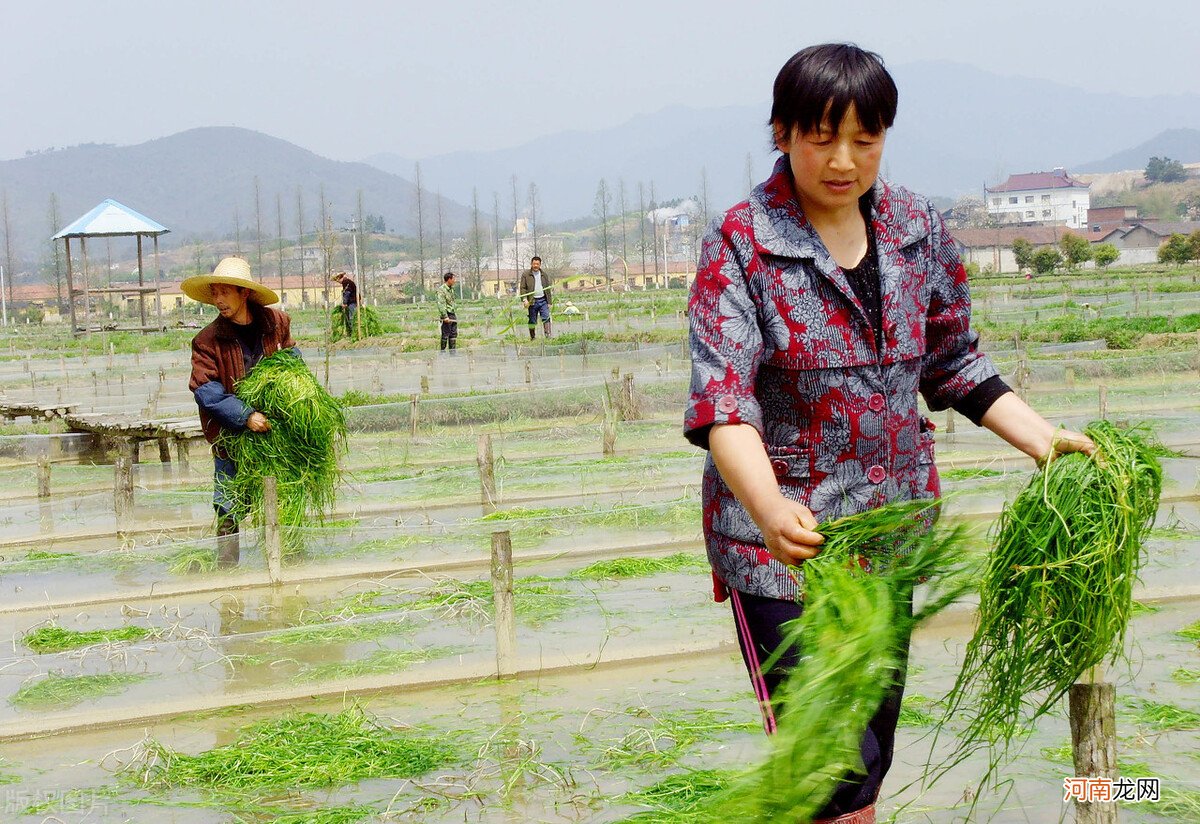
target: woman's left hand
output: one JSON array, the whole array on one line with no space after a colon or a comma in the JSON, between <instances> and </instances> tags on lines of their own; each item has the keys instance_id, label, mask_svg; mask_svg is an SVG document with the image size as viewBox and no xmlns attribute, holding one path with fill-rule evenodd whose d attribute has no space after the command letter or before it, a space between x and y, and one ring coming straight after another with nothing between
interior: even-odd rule
<instances>
[{"instance_id":1,"label":"woman's left hand","mask_svg":"<svg viewBox=\"0 0 1200 824\"><path fill-rule=\"evenodd\" d=\"M1081 452L1089 456L1094 456L1096 449L1095 443L1085 434L1069 430L1056 430L1051 441L1051 448L1045 451L1049 460L1074 452ZM1038 464L1044 464L1047 460L1043 458Z\"/></svg>"}]
</instances>

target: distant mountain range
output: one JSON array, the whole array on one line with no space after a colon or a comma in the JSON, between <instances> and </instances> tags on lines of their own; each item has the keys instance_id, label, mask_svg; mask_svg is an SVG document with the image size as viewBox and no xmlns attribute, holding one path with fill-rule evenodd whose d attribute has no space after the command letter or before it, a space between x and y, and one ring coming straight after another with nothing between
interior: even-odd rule
<instances>
[{"instance_id":1,"label":"distant mountain range","mask_svg":"<svg viewBox=\"0 0 1200 824\"><path fill-rule=\"evenodd\" d=\"M296 235L296 191L303 192L306 230L317 226L321 185L335 226L347 224L361 190L365 212L383 216L389 230L415 235L414 160L391 154L376 155L360 163L332 161L281 139L238 128L199 128L133 146L84 145L0 162L0 186L7 196L15 256L30 262L42 256L50 230L46 211L51 192L57 195L64 224L110 196L171 228L170 243L190 237L232 236L237 215L244 240L251 237L255 222L254 179L258 177L263 235L276 236L276 196L281 197L284 235ZM954 197L1005 179L1010 174L1064 166L1077 173L1142 168L1150 155L1168 156L1183 162L1200 161L1200 95L1134 97L1086 92L1055 82L994 75L965 65L937 62L901 66L894 71L901 93L899 114L885 153L884 175L924 194ZM652 181L658 201L700 194L702 174L706 176L710 210L716 212L743 198L751 184L765 178L773 161L767 125L768 104L762 103L708 108L668 107L605 130L560 132L504 150L453 153L420 159L424 188L426 238L436 237L437 192L442 196L444 231L460 235L469 224L473 189L490 225L495 192L506 231L512 214L512 177L517 177L518 211L527 215L528 184L538 184L540 222L564 221L592 214L598 180L607 179L617 209L619 182L624 181L626 209L638 209L640 182L648 205Z\"/></svg>"},{"instance_id":2,"label":"distant mountain range","mask_svg":"<svg viewBox=\"0 0 1200 824\"><path fill-rule=\"evenodd\" d=\"M113 198L173 230L164 239L173 245L189 237L230 236L239 222L243 240L255 236L254 179L258 179L262 234L273 239L278 231L277 194L281 202L283 235L291 238L297 235L297 191L302 192L305 231L313 231L320 223L320 193L322 185L334 229L344 227L356 212L358 193L362 191L364 212L382 216L389 230L415 234L415 186L410 182L366 164L333 161L277 138L241 128L198 128L133 146L86 145L36 154L0 163L0 184L7 196L16 256L31 262L37 259L51 233L47 209L51 193L57 194L62 224L69 223L104 199ZM471 222L468 208L446 199L441 206L446 232L460 232ZM427 237L436 232L437 198L428 194L424 200Z\"/></svg>"},{"instance_id":3,"label":"distant mountain range","mask_svg":"<svg viewBox=\"0 0 1200 824\"><path fill-rule=\"evenodd\" d=\"M1006 179L1008 174L1068 167L1124 150L1168 129L1200 129L1200 95L1130 97L1089 92L1051 81L999 76L961 64L929 62L897 67L894 72L901 93L899 112L885 155L885 174L894 181L929 195L957 196ZM654 181L659 195L675 197L699 193L702 168L706 171L711 209L722 209L743 198L747 190L746 159L749 153L755 183L766 176L772 162L767 125L769 105L765 100L751 105L699 109L674 106L634 118L617 127L591 132L564 132L504 150L454 153L421 159L422 175L429 186L458 201L467 201L474 186L490 209L493 191L499 193L502 214L511 214L511 176L516 175L522 201L529 181L538 183L543 218L559 220L592 213L597 183L603 176L615 191L619 179L625 180L629 202L636 204L637 183ZM412 177L414 159L381 153L365 160L389 172Z\"/></svg>"}]
</instances>

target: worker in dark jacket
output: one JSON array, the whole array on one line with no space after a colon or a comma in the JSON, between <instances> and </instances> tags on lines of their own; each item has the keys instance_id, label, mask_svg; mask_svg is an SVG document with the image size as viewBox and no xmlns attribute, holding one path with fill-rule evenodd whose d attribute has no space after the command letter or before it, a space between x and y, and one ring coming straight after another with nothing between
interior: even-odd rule
<instances>
[{"instance_id":1,"label":"worker in dark jacket","mask_svg":"<svg viewBox=\"0 0 1200 824\"><path fill-rule=\"evenodd\" d=\"M333 275L331 279L338 283L342 289L342 296L343 318L345 325L345 331L347 339L356 339L358 330L358 307L359 303L358 288L355 281L342 271Z\"/></svg>"},{"instance_id":2,"label":"worker in dark jacket","mask_svg":"<svg viewBox=\"0 0 1200 824\"><path fill-rule=\"evenodd\" d=\"M192 370L189 387L196 399L204 435L214 450L214 506L217 515L218 567L237 566L240 552L237 520L231 515L232 504L223 487L237 472L233 462L214 442L222 430L264 432L270 429L271 423L261 412L251 409L234 394L236 383L264 357L283 349L295 349L295 343L290 334L290 318L283 312L267 305L280 302L274 290L253 281L249 264L241 258L227 257L219 262L212 274L188 278L181 283L181 290L195 301L216 306L219 316L192 339Z\"/></svg>"}]
</instances>

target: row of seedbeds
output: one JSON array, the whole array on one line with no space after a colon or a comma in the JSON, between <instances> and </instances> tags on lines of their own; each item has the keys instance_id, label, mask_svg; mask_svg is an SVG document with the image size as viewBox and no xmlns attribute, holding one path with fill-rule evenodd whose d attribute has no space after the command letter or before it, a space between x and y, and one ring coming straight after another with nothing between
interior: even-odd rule
<instances>
[{"instance_id":1,"label":"row of seedbeds","mask_svg":"<svg viewBox=\"0 0 1200 824\"><path fill-rule=\"evenodd\" d=\"M246 528L238 568L216 569L211 506L211 462L200 444L164 465L150 442L133 468L133 508L118 519L113 446L51 425L10 424L0 449L0 480L10 492L0 510L1 731L6 820L223 822L488 821L694 821L705 797L763 750L761 726L733 639L728 606L714 604L701 540L698 486L704 456L680 435L688 374L680 327L664 294L595 297L590 322L640 323L647 307L666 340L566 340L543 349L492 340L450 359L381 344L331 350L331 389L347 400L351 434L337 506L325 521L298 530L277 574L267 564L264 537ZM1009 381L1054 421L1076 428L1098 417L1151 424L1169 447L1160 513L1150 540L1125 662L1109 674L1118 684L1118 757L1123 775L1159 778L1161 801L1124 806L1124 821L1200 820L1196 765L1200 748L1200 499L1196 496L1200 383L1194 340L1113 351L1108 342L1066 342L1005 334L986 341ZM920 631L915 643L897 758L883 810L904 822L1043 821L1067 816L1062 781L1073 771L1065 715L1032 731L999 788L979 786L981 763L971 759L923 792L927 764L954 743L930 737L971 627L971 606L964 603ZM989 525L1031 477L1032 463L955 414L933 413L948 523L966 523L974 550L987 552ZM115 398L91 369L153 391L160 370L182 384L186 352L116 352L90 355L86 373L78 349L0 363L0 381L11 400L25 381L71 374L71 401L94 411ZM171 389L157 411L190 415L188 395ZM309 363L322 378L323 352L313 345ZM1003 282L991 290L1012 289L1014 303L1028 284Z\"/></svg>"}]
</instances>

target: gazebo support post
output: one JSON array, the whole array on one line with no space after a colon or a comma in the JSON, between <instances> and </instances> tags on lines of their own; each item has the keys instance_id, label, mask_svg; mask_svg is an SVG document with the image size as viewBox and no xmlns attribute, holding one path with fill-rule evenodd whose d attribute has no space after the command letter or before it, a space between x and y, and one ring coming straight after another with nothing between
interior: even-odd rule
<instances>
[{"instance_id":1,"label":"gazebo support post","mask_svg":"<svg viewBox=\"0 0 1200 824\"><path fill-rule=\"evenodd\" d=\"M66 266L68 285L68 305L72 337L78 337L80 333L77 325L76 316L74 277L72 262L72 256L69 236L64 239L66 262Z\"/></svg>"},{"instance_id":2,"label":"gazebo support post","mask_svg":"<svg viewBox=\"0 0 1200 824\"><path fill-rule=\"evenodd\" d=\"M139 289L144 288L143 265L143 237L139 233L136 237L138 272L138 281ZM145 291L139 291L139 305L141 326L144 328L147 322L145 300Z\"/></svg>"},{"instance_id":3,"label":"gazebo support post","mask_svg":"<svg viewBox=\"0 0 1200 824\"><path fill-rule=\"evenodd\" d=\"M80 237L80 241L82 261L83 295L84 296L83 307L83 315L82 334L86 335L90 333L90 295L88 279L88 260L86 246L86 237Z\"/></svg>"},{"instance_id":4,"label":"gazebo support post","mask_svg":"<svg viewBox=\"0 0 1200 824\"><path fill-rule=\"evenodd\" d=\"M158 327L160 331L164 329L162 315L163 313L161 285L161 272L159 258L159 242L158 235L153 235L154 255L154 272L157 313L156 314Z\"/></svg>"}]
</instances>

